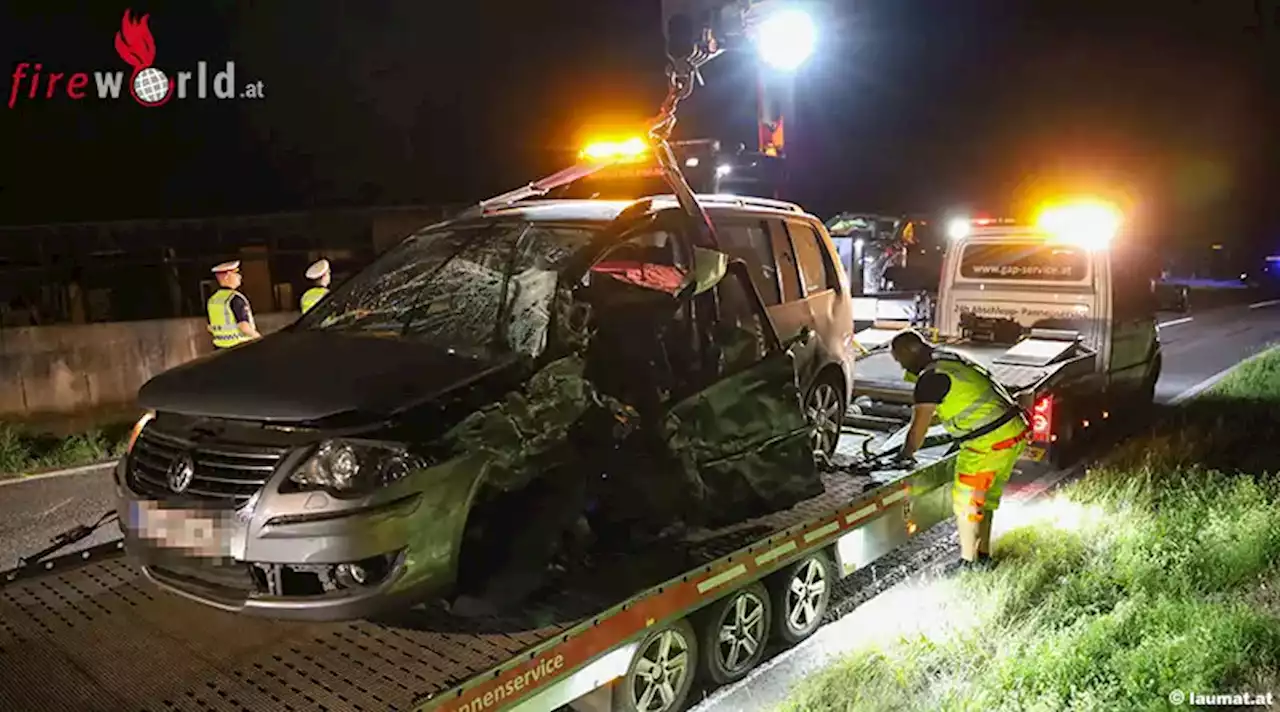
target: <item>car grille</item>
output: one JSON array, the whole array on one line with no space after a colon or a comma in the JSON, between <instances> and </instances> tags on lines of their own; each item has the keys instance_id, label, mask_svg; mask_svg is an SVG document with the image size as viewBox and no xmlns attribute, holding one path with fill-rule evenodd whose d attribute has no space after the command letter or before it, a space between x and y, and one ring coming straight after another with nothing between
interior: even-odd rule
<instances>
[{"instance_id":1,"label":"car grille","mask_svg":"<svg viewBox=\"0 0 1280 712\"><path fill-rule=\"evenodd\" d=\"M129 463L130 485L140 494L156 500L199 500L236 507L246 502L264 486L282 457L286 454L288 448L213 442L194 442L150 428L143 429L134 446ZM180 494L173 492L168 483L168 471L171 464L184 453L191 457L195 466L191 484Z\"/></svg>"}]
</instances>

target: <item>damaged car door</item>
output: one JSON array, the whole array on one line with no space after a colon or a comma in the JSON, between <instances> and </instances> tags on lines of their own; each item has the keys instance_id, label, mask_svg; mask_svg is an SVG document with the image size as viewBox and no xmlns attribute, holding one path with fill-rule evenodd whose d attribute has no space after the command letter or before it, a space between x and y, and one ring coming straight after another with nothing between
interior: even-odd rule
<instances>
[{"instance_id":1,"label":"damaged car door","mask_svg":"<svg viewBox=\"0 0 1280 712\"><path fill-rule=\"evenodd\" d=\"M696 294L692 296L697 326L716 353L701 389L669 407L663 425L668 446L697 486L694 523L706 526L721 526L791 507L824 491L812 450L811 429L801 406L792 350L809 335L804 333L786 345L780 343L744 263L699 259Z\"/></svg>"}]
</instances>

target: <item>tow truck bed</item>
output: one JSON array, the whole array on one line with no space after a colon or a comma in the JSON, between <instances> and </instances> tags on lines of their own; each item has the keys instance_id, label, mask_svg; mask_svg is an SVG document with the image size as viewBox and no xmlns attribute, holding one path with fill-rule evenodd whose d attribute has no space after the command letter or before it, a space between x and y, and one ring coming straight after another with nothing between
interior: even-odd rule
<instances>
[{"instance_id":1,"label":"tow truck bed","mask_svg":"<svg viewBox=\"0 0 1280 712\"><path fill-rule=\"evenodd\" d=\"M824 475L828 492L788 510L716 531L692 531L652 549L594 562L550 587L556 592L513 619L459 619L435 604L420 606L379 622L316 624L271 621L234 615L194 604L150 585L127 558L116 556L49 573L19 574L12 583L0 584L0 710L51 710L402 710L419 708L498 709L542 695L535 709L552 709L572 698L552 699L559 688L656 622L680 617L713 600L725 589L764 575L857 529L865 535L842 565L848 574L947 516L944 483L950 480L950 462L935 451L916 471L868 475L837 472ZM852 434L842 441L840 451L848 453L861 442ZM512 680L523 680L526 693L511 699Z\"/></svg>"},{"instance_id":2,"label":"tow truck bed","mask_svg":"<svg viewBox=\"0 0 1280 712\"><path fill-rule=\"evenodd\" d=\"M1085 355L1043 366L998 363L994 360L1009 349L1008 345L965 342L956 344L948 344L948 348L958 352L985 366L1013 394L1032 387L1053 376L1064 380L1093 372L1092 355ZM906 381L904 372L887 351L879 351L857 360L855 368L855 395L867 395L875 399L895 403L910 403L911 384Z\"/></svg>"}]
</instances>

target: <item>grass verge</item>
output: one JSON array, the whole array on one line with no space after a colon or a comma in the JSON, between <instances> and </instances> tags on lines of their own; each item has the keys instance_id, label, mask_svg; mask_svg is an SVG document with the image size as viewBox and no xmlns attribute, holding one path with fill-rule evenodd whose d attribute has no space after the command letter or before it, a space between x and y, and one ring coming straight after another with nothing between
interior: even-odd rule
<instances>
[{"instance_id":1,"label":"grass verge","mask_svg":"<svg viewBox=\"0 0 1280 712\"><path fill-rule=\"evenodd\" d=\"M932 584L945 590L946 609L941 625L896 634L858 650L798 685L783 710L1176 710L1177 692L1204 694L1273 692L1280 705L1280 478L1280 349L1239 368L1205 395L1167 413L1150 435L1130 440L1049 502L1031 506L1026 523L1011 530L996 545L1001 565L994 572L970 574ZM937 613L919 609L930 598L918 596L900 612L904 618L925 619Z\"/></svg>"},{"instance_id":2,"label":"grass verge","mask_svg":"<svg viewBox=\"0 0 1280 712\"><path fill-rule=\"evenodd\" d=\"M0 422L0 479L7 479L47 470L79 466L118 457L123 451L131 425L126 423L102 426L71 435L61 436L32 431L19 425Z\"/></svg>"}]
</instances>

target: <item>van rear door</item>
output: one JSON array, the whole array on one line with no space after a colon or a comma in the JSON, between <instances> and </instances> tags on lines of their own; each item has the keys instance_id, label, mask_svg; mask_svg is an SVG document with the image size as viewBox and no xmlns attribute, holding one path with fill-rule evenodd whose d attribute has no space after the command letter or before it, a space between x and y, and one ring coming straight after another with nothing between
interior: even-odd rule
<instances>
[{"instance_id":1,"label":"van rear door","mask_svg":"<svg viewBox=\"0 0 1280 712\"><path fill-rule=\"evenodd\" d=\"M1093 255L1083 247L1052 243L1035 234L992 237L974 236L956 243L947 258L947 268L939 312L939 326L942 334L949 337L960 337L960 321L963 314L1011 320L1025 328L1053 328L1079 331L1088 345L1101 351L1105 335L1106 305L1098 296L1098 286L1106 283L1106 270L1097 269Z\"/></svg>"}]
</instances>

